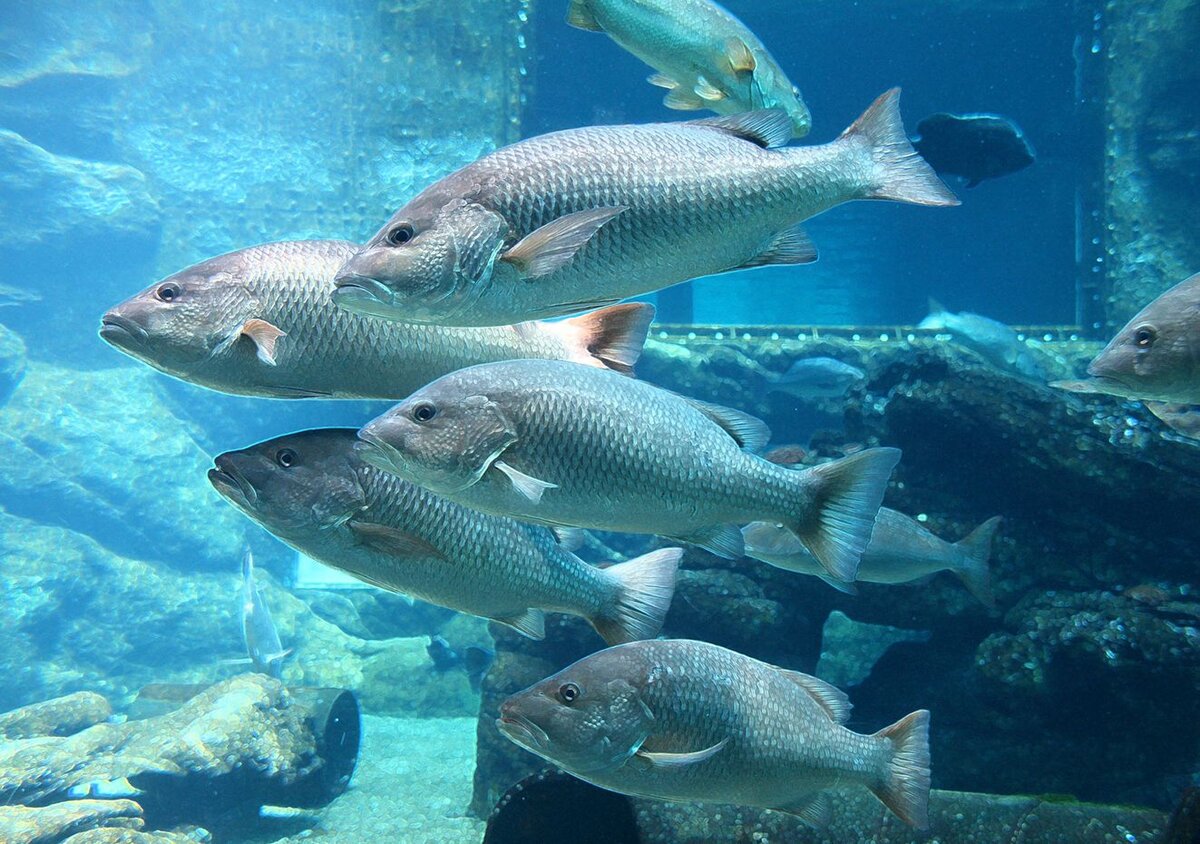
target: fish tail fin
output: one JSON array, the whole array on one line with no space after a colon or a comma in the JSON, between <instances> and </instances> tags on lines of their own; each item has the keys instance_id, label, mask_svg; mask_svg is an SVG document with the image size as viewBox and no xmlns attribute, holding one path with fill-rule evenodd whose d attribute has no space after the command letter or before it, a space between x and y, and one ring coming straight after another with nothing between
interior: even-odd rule
<instances>
[{"instance_id":1,"label":"fish tail fin","mask_svg":"<svg viewBox=\"0 0 1200 844\"><path fill-rule=\"evenodd\" d=\"M654 306L647 303L634 302L613 305L558 322L543 324L546 329L560 337L567 346L570 360L587 365L607 368L630 376L640 356L655 314Z\"/></svg>"},{"instance_id":2,"label":"fish tail fin","mask_svg":"<svg viewBox=\"0 0 1200 844\"><path fill-rule=\"evenodd\" d=\"M929 728L930 714L928 710L918 710L874 734L874 737L885 740L891 744L892 754L880 781L869 788L890 810L907 823L919 829L928 828L928 802L931 783L930 774Z\"/></svg>"},{"instance_id":3,"label":"fish tail fin","mask_svg":"<svg viewBox=\"0 0 1200 844\"><path fill-rule=\"evenodd\" d=\"M978 526L965 537L955 544L963 552L961 563L953 569L968 591L988 609L995 608L995 599L991 584L991 576L989 564L993 538L1003 520L999 515L987 520Z\"/></svg>"},{"instance_id":4,"label":"fish tail fin","mask_svg":"<svg viewBox=\"0 0 1200 844\"><path fill-rule=\"evenodd\" d=\"M855 581L860 556L869 542L888 481L902 453L896 448L872 448L833 462L820 465L795 474L805 502L805 517L799 521L785 522L834 580L849 582Z\"/></svg>"},{"instance_id":5,"label":"fish tail fin","mask_svg":"<svg viewBox=\"0 0 1200 844\"><path fill-rule=\"evenodd\" d=\"M961 204L957 198L913 147L905 133L898 105L900 88L893 88L879 97L839 138L839 142L853 139L866 144L874 165L875 177L864 198L885 199L928 206L951 206Z\"/></svg>"},{"instance_id":6,"label":"fish tail fin","mask_svg":"<svg viewBox=\"0 0 1200 844\"><path fill-rule=\"evenodd\" d=\"M589 621L609 645L613 645L655 637L660 631L674 593L677 569L683 553L681 548L673 547L656 550L632 560L609 567L603 571L614 579L616 588L613 600Z\"/></svg>"}]
</instances>

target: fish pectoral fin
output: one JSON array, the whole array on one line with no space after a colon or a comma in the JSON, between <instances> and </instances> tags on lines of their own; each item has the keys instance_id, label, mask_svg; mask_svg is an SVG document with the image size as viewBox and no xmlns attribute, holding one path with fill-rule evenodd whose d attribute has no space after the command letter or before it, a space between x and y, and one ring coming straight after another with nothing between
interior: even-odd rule
<instances>
[{"instance_id":1,"label":"fish pectoral fin","mask_svg":"<svg viewBox=\"0 0 1200 844\"><path fill-rule=\"evenodd\" d=\"M791 121L786 112L777 108L772 108L745 112L734 115L706 118L689 122L688 125L708 127L748 141L766 149L772 149L786 145L792 139L793 129Z\"/></svg>"},{"instance_id":2,"label":"fish pectoral fin","mask_svg":"<svg viewBox=\"0 0 1200 844\"><path fill-rule=\"evenodd\" d=\"M585 538L585 532L582 528L566 526L552 526L550 529L553 533L559 546L564 550L571 552L578 550L583 545Z\"/></svg>"},{"instance_id":3,"label":"fish pectoral fin","mask_svg":"<svg viewBox=\"0 0 1200 844\"><path fill-rule=\"evenodd\" d=\"M818 255L816 247L803 228L799 225L795 225L775 235L758 254L738 267L737 269L744 269L762 266L807 264L817 261Z\"/></svg>"},{"instance_id":4,"label":"fish pectoral fin","mask_svg":"<svg viewBox=\"0 0 1200 844\"><path fill-rule=\"evenodd\" d=\"M529 608L522 612L512 616L492 618L494 621L511 627L529 638L539 641L545 639L545 619L543 610Z\"/></svg>"},{"instance_id":5,"label":"fish pectoral fin","mask_svg":"<svg viewBox=\"0 0 1200 844\"><path fill-rule=\"evenodd\" d=\"M548 489L557 488L557 484L544 481L521 472L502 460L496 460L491 464L506 475L511 482L514 489L535 504L540 503L543 493Z\"/></svg>"},{"instance_id":6,"label":"fish pectoral fin","mask_svg":"<svg viewBox=\"0 0 1200 844\"><path fill-rule=\"evenodd\" d=\"M707 106L704 101L692 91L681 86L672 89L664 96L663 105L669 109L691 111L703 109Z\"/></svg>"},{"instance_id":7,"label":"fish pectoral fin","mask_svg":"<svg viewBox=\"0 0 1200 844\"><path fill-rule=\"evenodd\" d=\"M257 357L263 362L271 366L276 366L275 354L277 341L281 338L287 336L285 332L267 321L261 319L253 318L246 321L237 332L239 337L243 336L248 338L255 344Z\"/></svg>"},{"instance_id":8,"label":"fish pectoral fin","mask_svg":"<svg viewBox=\"0 0 1200 844\"><path fill-rule=\"evenodd\" d=\"M718 525L686 536L666 537L674 541L696 545L717 556L728 559L738 559L744 555L744 543L741 531L735 527L723 525Z\"/></svg>"},{"instance_id":9,"label":"fish pectoral fin","mask_svg":"<svg viewBox=\"0 0 1200 844\"><path fill-rule=\"evenodd\" d=\"M710 82L703 76L698 76L694 91L696 95L707 102L716 102L726 98L726 94Z\"/></svg>"},{"instance_id":10,"label":"fish pectoral fin","mask_svg":"<svg viewBox=\"0 0 1200 844\"><path fill-rule=\"evenodd\" d=\"M570 0L566 21L570 25L584 30L602 32L602 28L595 18L586 0Z\"/></svg>"},{"instance_id":11,"label":"fish pectoral fin","mask_svg":"<svg viewBox=\"0 0 1200 844\"><path fill-rule=\"evenodd\" d=\"M734 73L747 72L752 72L756 69L757 63L751 50L741 38L731 37L726 41L725 52Z\"/></svg>"},{"instance_id":12,"label":"fish pectoral fin","mask_svg":"<svg viewBox=\"0 0 1200 844\"><path fill-rule=\"evenodd\" d=\"M676 769L701 763L710 759L722 750L730 742L728 736L716 744L699 751L680 753L655 752L639 750L633 755L638 758L656 768L667 769Z\"/></svg>"},{"instance_id":13,"label":"fish pectoral fin","mask_svg":"<svg viewBox=\"0 0 1200 844\"><path fill-rule=\"evenodd\" d=\"M834 723L843 724L848 720L852 707L849 697L838 688L818 678L799 672L775 666L776 670L786 679L798 686L818 703Z\"/></svg>"},{"instance_id":14,"label":"fish pectoral fin","mask_svg":"<svg viewBox=\"0 0 1200 844\"><path fill-rule=\"evenodd\" d=\"M661 73L655 73L647 77L647 82L651 85L669 90L673 90L680 87L680 83L668 75Z\"/></svg>"},{"instance_id":15,"label":"fish pectoral fin","mask_svg":"<svg viewBox=\"0 0 1200 844\"><path fill-rule=\"evenodd\" d=\"M585 246L605 224L626 210L627 206L610 206L583 210L562 216L533 231L501 255L501 259L517 267L526 278L535 278L549 274L569 264L579 250Z\"/></svg>"},{"instance_id":16,"label":"fish pectoral fin","mask_svg":"<svg viewBox=\"0 0 1200 844\"><path fill-rule=\"evenodd\" d=\"M806 797L789 804L773 807L774 810L794 815L798 817L806 823L816 829L823 829L829 825L832 815L831 803L827 794L822 792L810 797Z\"/></svg>"},{"instance_id":17,"label":"fish pectoral fin","mask_svg":"<svg viewBox=\"0 0 1200 844\"><path fill-rule=\"evenodd\" d=\"M434 557L446 559L440 551L425 539L389 526L352 519L347 524L363 544L379 552L404 557Z\"/></svg>"}]
</instances>

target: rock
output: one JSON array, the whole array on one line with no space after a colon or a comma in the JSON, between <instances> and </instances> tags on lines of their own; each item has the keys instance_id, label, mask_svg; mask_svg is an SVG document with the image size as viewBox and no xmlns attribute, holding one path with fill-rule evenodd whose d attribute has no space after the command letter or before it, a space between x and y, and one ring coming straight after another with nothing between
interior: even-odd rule
<instances>
[{"instance_id":1,"label":"rock","mask_svg":"<svg viewBox=\"0 0 1200 844\"><path fill-rule=\"evenodd\" d=\"M18 805L0 805L0 840L8 844L57 844L67 837L84 830L102 827L114 827L137 830L143 826L141 806L131 800L89 800L68 801L48 806L34 808Z\"/></svg>"},{"instance_id":2,"label":"rock","mask_svg":"<svg viewBox=\"0 0 1200 844\"><path fill-rule=\"evenodd\" d=\"M36 246L46 248L67 238L76 246L79 240L105 239L152 241L158 230L160 210L143 173L126 165L92 161L53 154L10 130L0 128L0 187L6 198L0 218L0 248L25 249Z\"/></svg>"},{"instance_id":3,"label":"rock","mask_svg":"<svg viewBox=\"0 0 1200 844\"><path fill-rule=\"evenodd\" d=\"M249 522L222 501L205 479L212 460L196 446L190 433L156 398L150 372L132 367L86 372L35 362L6 407L0 408L0 505L11 513L58 524L89 535L117 553L157 561L184 571L235 571Z\"/></svg>"},{"instance_id":4,"label":"rock","mask_svg":"<svg viewBox=\"0 0 1200 844\"><path fill-rule=\"evenodd\" d=\"M25 375L27 362L25 344L19 335L0 324L0 407L6 403Z\"/></svg>"},{"instance_id":5,"label":"rock","mask_svg":"<svg viewBox=\"0 0 1200 844\"><path fill-rule=\"evenodd\" d=\"M163 831L143 832L127 829L105 828L78 833L64 840L61 844L193 844L210 841L212 837L200 830L199 834Z\"/></svg>"},{"instance_id":6,"label":"rock","mask_svg":"<svg viewBox=\"0 0 1200 844\"><path fill-rule=\"evenodd\" d=\"M0 714L0 739L18 739L42 736L66 736L109 719L112 714L112 708L106 699L97 694L89 692L80 692L38 703Z\"/></svg>"}]
</instances>

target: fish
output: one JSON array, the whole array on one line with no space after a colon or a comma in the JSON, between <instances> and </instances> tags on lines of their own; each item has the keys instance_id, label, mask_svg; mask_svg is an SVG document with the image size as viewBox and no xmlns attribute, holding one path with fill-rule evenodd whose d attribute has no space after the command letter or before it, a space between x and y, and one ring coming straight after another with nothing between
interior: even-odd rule
<instances>
[{"instance_id":1,"label":"fish","mask_svg":"<svg viewBox=\"0 0 1200 844\"><path fill-rule=\"evenodd\" d=\"M356 431L348 428L307 430L218 455L207 477L215 489L234 506L291 547L370 584L504 624L535 640L544 638L544 611L563 612L584 617L609 644L657 635L673 594L681 548L665 548L604 569L591 566L558 545L552 531L467 509L362 461L355 450Z\"/></svg>"},{"instance_id":2,"label":"fish","mask_svg":"<svg viewBox=\"0 0 1200 844\"><path fill-rule=\"evenodd\" d=\"M912 142L914 147L939 174L960 176L967 180L966 188L974 188L984 180L999 178L1019 171L1033 164L1037 154L1020 128L1010 119L1001 115L984 113L964 114L937 113L924 118L917 125L918 138Z\"/></svg>"},{"instance_id":3,"label":"fish","mask_svg":"<svg viewBox=\"0 0 1200 844\"><path fill-rule=\"evenodd\" d=\"M339 267L357 251L357 245L341 240L306 240L263 244L214 257L167 277L104 314L99 336L121 351L169 375L224 393L269 398L325 397L399 400L434 378L469 364L512 358L562 358L632 374L654 314L653 306L641 302L619 305L556 323L534 322L511 326L458 329L391 322L346 312L332 303L333 279Z\"/></svg>"},{"instance_id":4,"label":"fish","mask_svg":"<svg viewBox=\"0 0 1200 844\"><path fill-rule=\"evenodd\" d=\"M870 542L862 555L857 574L857 581L888 584L907 583L947 570L954 573L973 596L989 609L995 607L989 565L993 538L1002 521L998 516L987 519L959 542L949 544L908 516L885 507L879 510ZM836 589L853 594L853 586L829 578L797 537L781 525L757 521L743 528L746 555L783 569L820 577Z\"/></svg>"},{"instance_id":5,"label":"fish","mask_svg":"<svg viewBox=\"0 0 1200 844\"><path fill-rule=\"evenodd\" d=\"M836 398L843 397L857 383L865 379L866 373L861 369L830 357L811 357L794 361L784 374L768 373L769 391L787 393L801 399Z\"/></svg>"},{"instance_id":6,"label":"fish","mask_svg":"<svg viewBox=\"0 0 1200 844\"><path fill-rule=\"evenodd\" d=\"M997 368L1011 372L1029 380L1043 382L1047 379L1046 367L1035 351L1008 325L984 316L969 312L952 313L936 300L929 298L929 314L918 324L917 328L949 332L954 335L955 341L975 352Z\"/></svg>"},{"instance_id":7,"label":"fish","mask_svg":"<svg viewBox=\"0 0 1200 844\"><path fill-rule=\"evenodd\" d=\"M587 782L624 794L674 801L739 804L791 813L820 828L827 823L831 811L827 790L837 786L865 786L897 816L915 827L927 827L930 780L928 736L929 712L921 709L869 736L845 728L851 705L845 693L815 677L780 668L713 644L696 641L664 639L612 647L583 658L554 675L506 699L500 706L497 728L508 739Z\"/></svg>"},{"instance_id":8,"label":"fish","mask_svg":"<svg viewBox=\"0 0 1200 844\"><path fill-rule=\"evenodd\" d=\"M885 93L834 142L819 146L781 148L791 138L792 122L778 109L674 123L576 128L538 136L499 149L433 184L399 210L336 274L334 300L341 308L397 320L448 325L495 325L569 314L663 288L700 276L763 266L810 263L816 259L815 247L798 225L804 220L851 199L885 199L937 207L959 202L909 144L898 110L899 88Z\"/></svg>"},{"instance_id":9,"label":"fish","mask_svg":"<svg viewBox=\"0 0 1200 844\"><path fill-rule=\"evenodd\" d=\"M468 646L460 653L452 648L448 641L439 634L430 635L430 642L426 648L434 668L439 674L458 669L465 672L472 691L479 691L483 677L495 659L494 651L478 646Z\"/></svg>"},{"instance_id":10,"label":"fish","mask_svg":"<svg viewBox=\"0 0 1200 844\"><path fill-rule=\"evenodd\" d=\"M803 471L787 470L754 455L770 438L766 424L748 414L682 396L641 381L566 362L512 361L469 367L432 382L361 429L359 451L367 461L471 508L542 524L657 535L692 544L729 559L742 556L742 535L734 525L766 519L787 524L800 534L832 577L851 581L900 451L874 448L850 458Z\"/></svg>"},{"instance_id":11,"label":"fish","mask_svg":"<svg viewBox=\"0 0 1200 844\"><path fill-rule=\"evenodd\" d=\"M780 108L788 115L795 139L808 135L812 119L801 93L760 40L735 16L712 0L570 0L567 23L580 29L605 33L620 46L657 71L647 80L653 85L667 89L663 105L678 110L711 110L723 115L766 108Z\"/></svg>"},{"instance_id":12,"label":"fish","mask_svg":"<svg viewBox=\"0 0 1200 844\"><path fill-rule=\"evenodd\" d=\"M1129 399L1177 404L1200 404L1200 309L1200 272L1177 284L1152 301L1127 322L1087 367L1088 379L1052 382L1051 386L1076 392L1107 394Z\"/></svg>"},{"instance_id":13,"label":"fish","mask_svg":"<svg viewBox=\"0 0 1200 844\"><path fill-rule=\"evenodd\" d=\"M0 284L0 307L19 306L39 302L43 297L35 291L18 285Z\"/></svg>"},{"instance_id":14,"label":"fish","mask_svg":"<svg viewBox=\"0 0 1200 844\"><path fill-rule=\"evenodd\" d=\"M763 459L781 466L793 467L804 463L808 456L808 449L797 444L786 444L771 449L763 454Z\"/></svg>"},{"instance_id":15,"label":"fish","mask_svg":"<svg viewBox=\"0 0 1200 844\"><path fill-rule=\"evenodd\" d=\"M292 648L284 649L266 603L255 582L253 554L248 547L244 552L242 562L241 603L241 619L244 646L255 671L277 679L281 678L283 661L292 653Z\"/></svg>"}]
</instances>

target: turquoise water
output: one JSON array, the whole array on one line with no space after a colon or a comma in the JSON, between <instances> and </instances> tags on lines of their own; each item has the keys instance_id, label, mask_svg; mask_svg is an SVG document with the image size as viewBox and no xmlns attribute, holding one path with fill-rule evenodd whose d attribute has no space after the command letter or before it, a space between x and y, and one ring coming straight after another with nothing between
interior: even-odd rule
<instances>
[{"instance_id":1,"label":"turquoise water","mask_svg":"<svg viewBox=\"0 0 1200 844\"><path fill-rule=\"evenodd\" d=\"M504 698L605 645L582 618L551 613L541 643L494 623L360 583L284 543L224 501L205 477L216 455L306 428L359 427L392 406L385 399L281 400L227 394L157 372L97 336L103 314L156 282L210 257L276 240L341 239L362 244L425 186L507 144L562 128L708 117L664 108L644 64L603 34L567 26L565 0L215 2L53 0L0 4L0 668L0 712L84 691L104 697L31 733L0 719L0 833L9 807L51 805L81 795L141 802L114 812L196 840L481 841L486 819L509 786L548 764L502 737L493 723ZM883 503L950 543L1001 515L990 557L992 607L946 570L839 590L801 573L686 546L663 636L706 641L838 684L855 706L847 727L869 735L918 708L932 711L932 831L943 840L1059 840L1056 825L1147 840L1200 775L1194 700L1200 685L1200 628L1196 560L1200 459L1192 438L1164 424L1140 402L1063 393L1046 382L1074 378L1134 311L1199 266L1188 218L1198 156L1189 45L1200 28L1196 2L1139 4L731 0L725 5L763 40L812 110L812 132L794 145L831 142L882 92L897 85L907 133L934 112L995 113L1016 122L1036 153L1033 165L974 187L945 173L960 207L930 208L880 202L844 203L805 223L820 261L729 272L637 297L658 307L636 374L649 383L763 418L790 463L811 467L882 445L904 451ZM810 840L796 817L757 809L634 801L642 841ZM356 775L324 776L359 740L349 721L248 671L241 559L253 551L259 597L280 637L283 687L351 690L365 717ZM105 755L83 774L61 773L87 743L21 745L33 736L133 729L145 715L204 710L198 688L209 688L219 717L174 723L142 741L176 766L149 771ZM835 799L828 840L917 840L862 789ZM857 369L846 386L816 396L780 382L795 360L830 356ZM595 530L577 554L605 565L667 545L657 537ZM1002 323L999 353L962 327L919 327L931 300ZM604 836L610 810L570 791L580 811L560 837ZM535 821L557 801L553 784L519 804ZM1073 796L1033 804L945 793ZM272 735L317 735L315 757Z\"/></svg>"}]
</instances>

